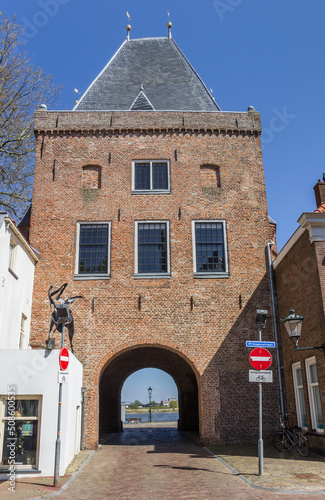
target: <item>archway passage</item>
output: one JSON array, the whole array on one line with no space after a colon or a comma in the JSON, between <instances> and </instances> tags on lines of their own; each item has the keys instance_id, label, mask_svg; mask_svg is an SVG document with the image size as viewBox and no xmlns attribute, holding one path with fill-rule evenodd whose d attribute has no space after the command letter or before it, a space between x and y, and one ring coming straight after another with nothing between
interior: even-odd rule
<instances>
[{"instance_id":1,"label":"archway passage","mask_svg":"<svg viewBox=\"0 0 325 500\"><path fill-rule=\"evenodd\" d=\"M199 431L198 391L198 387L195 374L189 363L176 353L160 347L138 347L122 353L118 356L108 363L101 376L99 388L99 430L100 434L115 432L120 432L122 429L121 418L121 391L124 381L135 371L145 368L155 368L160 369L172 376L178 388L179 396L179 419L178 426L179 430L195 431Z\"/></svg>"}]
</instances>

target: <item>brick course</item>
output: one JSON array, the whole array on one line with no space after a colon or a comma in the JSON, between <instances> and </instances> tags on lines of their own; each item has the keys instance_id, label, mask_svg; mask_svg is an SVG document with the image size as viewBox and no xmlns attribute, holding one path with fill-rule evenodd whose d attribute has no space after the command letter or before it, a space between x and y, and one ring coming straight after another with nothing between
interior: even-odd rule
<instances>
[{"instance_id":1,"label":"brick course","mask_svg":"<svg viewBox=\"0 0 325 500\"><path fill-rule=\"evenodd\" d=\"M33 305L32 342L44 344L49 324L48 286L69 282L68 295L84 295L73 307L76 326L74 342L75 354L84 365L84 384L87 388L86 403L85 444L93 448L98 441L99 417L99 386L112 362L128 352L132 363L139 357L141 367L150 366L146 348L164 349L168 360L160 365L178 381L181 396L197 393L200 436L204 443L251 442L256 439L258 424L256 413L258 402L257 384L248 384L249 363L245 340L257 338L258 333L254 323L256 307L271 310L268 282L266 275L265 246L270 239L260 139L260 119L258 113L105 112L54 112L38 111L35 118L36 160L30 235L31 245L40 252L40 261L36 270ZM136 220L168 220L170 224L170 247L171 279L134 279L134 233ZM107 280L74 281L77 221L111 221L111 278ZM229 268L229 279L194 279L193 274L192 220L214 219L226 221ZM165 159L170 161L171 194L131 194L132 161L137 159ZM275 384L265 384L264 401L266 423L265 434L271 434L278 415L277 375L275 371ZM101 167L101 189L83 187L83 166ZM200 168L203 164L218 167L220 176L216 188L202 186ZM198 387L189 389L175 368L175 361L178 357L184 359ZM120 362L114 373L116 395L129 373L127 367ZM264 339L273 340L272 318L269 314ZM183 396L184 422L190 411ZM118 415L116 407L111 412Z\"/></svg>"}]
</instances>

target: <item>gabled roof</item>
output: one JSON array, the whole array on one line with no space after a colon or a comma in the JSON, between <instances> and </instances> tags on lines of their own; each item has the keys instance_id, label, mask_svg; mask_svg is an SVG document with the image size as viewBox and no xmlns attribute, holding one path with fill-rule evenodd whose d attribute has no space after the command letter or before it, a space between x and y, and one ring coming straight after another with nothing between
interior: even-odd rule
<instances>
[{"instance_id":1,"label":"gabled roof","mask_svg":"<svg viewBox=\"0 0 325 500\"><path fill-rule=\"evenodd\" d=\"M106 66L90 86L75 107L74 111L89 111L93 110L114 111L125 110L186 111L220 111L219 107L201 79L172 38L147 38L126 40Z\"/></svg>"}]
</instances>

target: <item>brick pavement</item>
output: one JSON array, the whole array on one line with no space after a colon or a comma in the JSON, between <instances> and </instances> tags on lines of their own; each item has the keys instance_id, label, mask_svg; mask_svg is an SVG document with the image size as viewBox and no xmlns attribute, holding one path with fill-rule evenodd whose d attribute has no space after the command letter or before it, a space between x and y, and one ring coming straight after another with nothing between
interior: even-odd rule
<instances>
[{"instance_id":1,"label":"brick pavement","mask_svg":"<svg viewBox=\"0 0 325 500\"><path fill-rule=\"evenodd\" d=\"M257 475L257 464L256 450L251 447L219 447L210 452L198 444L191 435L179 432L175 429L130 427L122 433L108 436L103 440L103 444L67 489L59 495L60 500L77 499L142 500L146 496L152 500L160 499L185 500L235 499L242 500L287 500L312 498L325 499L325 492L316 493L324 486L324 458L314 455L309 459L299 459L294 455L286 454L280 457L267 446L265 450L265 474L261 479ZM252 487L243 480L241 473L259 486L276 489L290 489L292 494L268 491ZM23 483L19 483L16 494L11 494L10 498L25 499L37 497L23 495ZM230 469L212 455L217 451L219 457L236 467L239 472ZM39 492L37 498L48 498L49 488ZM33 478L39 483L46 478ZM0 486L0 499L10 497L1 495Z\"/></svg>"}]
</instances>

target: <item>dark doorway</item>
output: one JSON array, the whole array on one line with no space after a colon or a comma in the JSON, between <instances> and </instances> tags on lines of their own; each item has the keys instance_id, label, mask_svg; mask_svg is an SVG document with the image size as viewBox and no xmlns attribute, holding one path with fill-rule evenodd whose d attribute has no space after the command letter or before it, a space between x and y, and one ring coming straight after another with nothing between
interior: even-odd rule
<instances>
[{"instance_id":1,"label":"dark doorway","mask_svg":"<svg viewBox=\"0 0 325 500\"><path fill-rule=\"evenodd\" d=\"M178 430L199 431L198 388L195 374L188 362L178 354L163 348L157 347L138 347L133 349L123 352L106 365L102 373L99 388L99 398L100 403L99 412L99 433L103 434L122 431L121 414L121 391L124 381L135 371L145 368L155 368L160 369L172 376L178 388L179 398L179 413Z\"/></svg>"}]
</instances>

